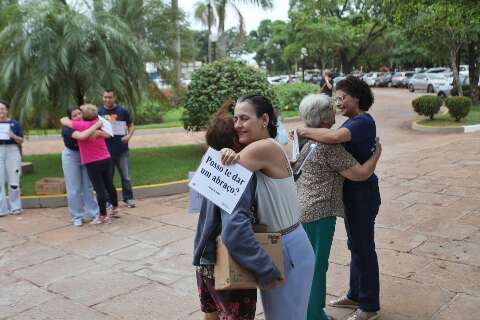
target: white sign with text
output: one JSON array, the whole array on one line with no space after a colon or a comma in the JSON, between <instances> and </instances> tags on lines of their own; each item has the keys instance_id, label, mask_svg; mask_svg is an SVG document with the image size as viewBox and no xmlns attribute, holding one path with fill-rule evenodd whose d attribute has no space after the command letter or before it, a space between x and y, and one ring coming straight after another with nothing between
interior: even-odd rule
<instances>
[{"instance_id":1,"label":"white sign with text","mask_svg":"<svg viewBox=\"0 0 480 320\"><path fill-rule=\"evenodd\" d=\"M188 187L193 189L222 209L231 214L235 208L243 193L253 173L239 164L228 166L222 165L219 152L210 147L203 157L200 165L196 171Z\"/></svg>"},{"instance_id":2,"label":"white sign with text","mask_svg":"<svg viewBox=\"0 0 480 320\"><path fill-rule=\"evenodd\" d=\"M111 124L113 132L114 135L118 135L122 136L126 135L127 131L127 126L126 121L110 121Z\"/></svg>"},{"instance_id":3,"label":"white sign with text","mask_svg":"<svg viewBox=\"0 0 480 320\"><path fill-rule=\"evenodd\" d=\"M10 128L10 124L8 123L0 123L0 140L10 140L10 136L9 134L11 129Z\"/></svg>"}]
</instances>

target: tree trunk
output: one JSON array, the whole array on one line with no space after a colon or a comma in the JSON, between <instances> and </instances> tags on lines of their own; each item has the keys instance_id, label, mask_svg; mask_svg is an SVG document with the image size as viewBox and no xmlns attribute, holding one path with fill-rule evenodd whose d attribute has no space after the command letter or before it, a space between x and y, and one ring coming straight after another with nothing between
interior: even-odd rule
<instances>
[{"instance_id":1,"label":"tree trunk","mask_svg":"<svg viewBox=\"0 0 480 320\"><path fill-rule=\"evenodd\" d=\"M221 0L221 4L219 6L218 18L219 22L218 29L218 47L217 54L220 59L222 59L226 57L226 47L225 28L226 6L226 0Z\"/></svg>"},{"instance_id":2,"label":"tree trunk","mask_svg":"<svg viewBox=\"0 0 480 320\"><path fill-rule=\"evenodd\" d=\"M450 61L453 71L454 84L454 88L458 88L458 92L457 90L459 96L463 96L463 90L461 85L460 85L458 69L457 64L457 57L459 50L460 46L456 45L451 45L449 48Z\"/></svg>"},{"instance_id":3,"label":"tree trunk","mask_svg":"<svg viewBox=\"0 0 480 320\"><path fill-rule=\"evenodd\" d=\"M467 50L467 56L469 68L470 95L471 96L473 105L477 105L480 104L478 85L479 81L479 72L480 74L479 66L480 46L475 42L469 42Z\"/></svg>"},{"instance_id":4,"label":"tree trunk","mask_svg":"<svg viewBox=\"0 0 480 320\"><path fill-rule=\"evenodd\" d=\"M212 63L212 20L213 20L211 3L209 2L207 6L207 14L208 34L208 39L207 43L208 49L208 63Z\"/></svg>"},{"instance_id":5,"label":"tree trunk","mask_svg":"<svg viewBox=\"0 0 480 320\"><path fill-rule=\"evenodd\" d=\"M347 54L344 50L340 50L340 54L341 68L342 70L340 71L346 74L347 74L351 72L351 67L350 62L347 56Z\"/></svg>"},{"instance_id":6,"label":"tree trunk","mask_svg":"<svg viewBox=\"0 0 480 320\"><path fill-rule=\"evenodd\" d=\"M219 25L218 49L217 52L218 58L220 58L221 59L226 57L226 40L224 30L224 22L223 20L220 27Z\"/></svg>"},{"instance_id":7,"label":"tree trunk","mask_svg":"<svg viewBox=\"0 0 480 320\"><path fill-rule=\"evenodd\" d=\"M180 83L181 75L181 49L179 21L179 17L178 0L171 0L172 14L173 14L175 33L174 41L175 55L175 59L174 63L175 69L175 87L178 88Z\"/></svg>"}]
</instances>

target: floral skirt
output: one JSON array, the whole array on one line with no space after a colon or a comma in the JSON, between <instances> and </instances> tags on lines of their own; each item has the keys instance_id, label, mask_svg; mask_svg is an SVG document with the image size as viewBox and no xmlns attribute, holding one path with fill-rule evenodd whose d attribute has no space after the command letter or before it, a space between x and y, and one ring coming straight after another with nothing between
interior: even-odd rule
<instances>
[{"instance_id":1,"label":"floral skirt","mask_svg":"<svg viewBox=\"0 0 480 320\"><path fill-rule=\"evenodd\" d=\"M209 313L218 312L219 320L253 320L255 317L257 297L257 289L233 290L215 290L215 281L213 275L213 266L202 266L197 268L196 273L197 284L201 307L202 312Z\"/></svg>"}]
</instances>

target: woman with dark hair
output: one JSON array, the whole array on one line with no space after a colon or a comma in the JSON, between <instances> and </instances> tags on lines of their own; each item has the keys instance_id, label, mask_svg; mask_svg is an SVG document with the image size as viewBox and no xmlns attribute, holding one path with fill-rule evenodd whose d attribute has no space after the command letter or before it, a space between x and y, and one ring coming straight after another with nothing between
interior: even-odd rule
<instances>
[{"instance_id":1,"label":"woman with dark hair","mask_svg":"<svg viewBox=\"0 0 480 320\"><path fill-rule=\"evenodd\" d=\"M99 208L94 196L92 185L88 176L87 170L85 165L81 163L79 149L77 139L88 137L96 134L96 128L93 126L83 132L77 131L69 127L63 127L61 132L65 147L62 152L62 166L64 174L67 196L67 202L74 226L83 226L84 211L86 210L90 221L93 221L99 213ZM76 106L68 109L68 118L75 121L83 121L83 115L79 107Z\"/></svg>"},{"instance_id":2,"label":"woman with dark hair","mask_svg":"<svg viewBox=\"0 0 480 320\"><path fill-rule=\"evenodd\" d=\"M255 198L257 203L258 222L267 226L267 232L274 232L282 234L282 239L285 277L283 281L272 283L268 290L261 290L262 301L266 320L284 320L301 319L305 317L314 270L314 252L307 236L303 228L299 223L300 211L293 174L289 161L283 149L274 139L277 133L276 116L271 102L265 97L257 95L240 97L235 105L234 114L235 128L240 144L245 145L244 149L238 153L230 149L221 150L223 164L229 164L238 163L254 172L257 181Z\"/></svg>"},{"instance_id":3,"label":"woman with dark hair","mask_svg":"<svg viewBox=\"0 0 480 320\"><path fill-rule=\"evenodd\" d=\"M329 303L330 306L357 309L356 313L351 316L348 320L372 320L378 318L379 302L379 270L374 238L374 229L375 219L381 203L377 177L374 173L366 181L353 181L346 178L343 187L343 197L345 213L345 223L348 239L348 246L351 252L350 275L349 291L346 295ZM376 127L374 118L367 112L375 101L368 84L352 75L337 83L335 101L343 116L349 117L338 130L322 128L298 128L297 133L300 137L331 144L343 143L345 148L360 164L364 164L372 155L375 149L376 141Z\"/></svg>"},{"instance_id":4,"label":"woman with dark hair","mask_svg":"<svg viewBox=\"0 0 480 320\"><path fill-rule=\"evenodd\" d=\"M0 138L0 216L4 216L10 214L20 214L22 211L20 183L21 169L21 158L20 145L24 142L22 126L15 120L9 119L9 103L0 99L0 124L4 129ZM9 186L5 189L5 183ZM7 196L7 188L8 190L8 199Z\"/></svg>"},{"instance_id":5,"label":"woman with dark hair","mask_svg":"<svg viewBox=\"0 0 480 320\"><path fill-rule=\"evenodd\" d=\"M251 209L255 193L256 180L254 176L249 182L243 195L232 214L223 211L208 200L204 199L201 207L194 246L193 264L198 267L196 271L197 285L204 319L211 320L227 319L238 320L253 320L255 316L257 297L257 289L227 290L215 290L214 267L216 256L216 238L220 235L223 243L228 248L229 252L238 264L252 272L260 285L269 286L279 278L280 274L270 257L264 250L256 239L253 230ZM210 120L206 133L206 140L209 146L215 149L230 148L238 151L242 148L238 143L232 117L226 112L230 104L226 103Z\"/></svg>"}]
</instances>

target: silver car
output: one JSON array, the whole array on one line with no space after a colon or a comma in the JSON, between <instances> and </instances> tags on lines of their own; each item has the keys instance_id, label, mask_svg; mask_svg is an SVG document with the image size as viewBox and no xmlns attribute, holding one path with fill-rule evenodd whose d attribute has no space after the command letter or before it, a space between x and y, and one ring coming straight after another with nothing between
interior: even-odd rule
<instances>
[{"instance_id":1,"label":"silver car","mask_svg":"<svg viewBox=\"0 0 480 320\"><path fill-rule=\"evenodd\" d=\"M410 80L408 86L409 92L413 92L417 90L424 90L429 93L433 93L437 91L436 88L446 85L449 81L447 77L441 74L429 73L416 73Z\"/></svg>"},{"instance_id":2,"label":"silver car","mask_svg":"<svg viewBox=\"0 0 480 320\"><path fill-rule=\"evenodd\" d=\"M412 71L406 71L404 72L396 72L392 77L392 86L395 87L405 87L405 89L408 85L408 82L410 79L414 74L414 72Z\"/></svg>"}]
</instances>

